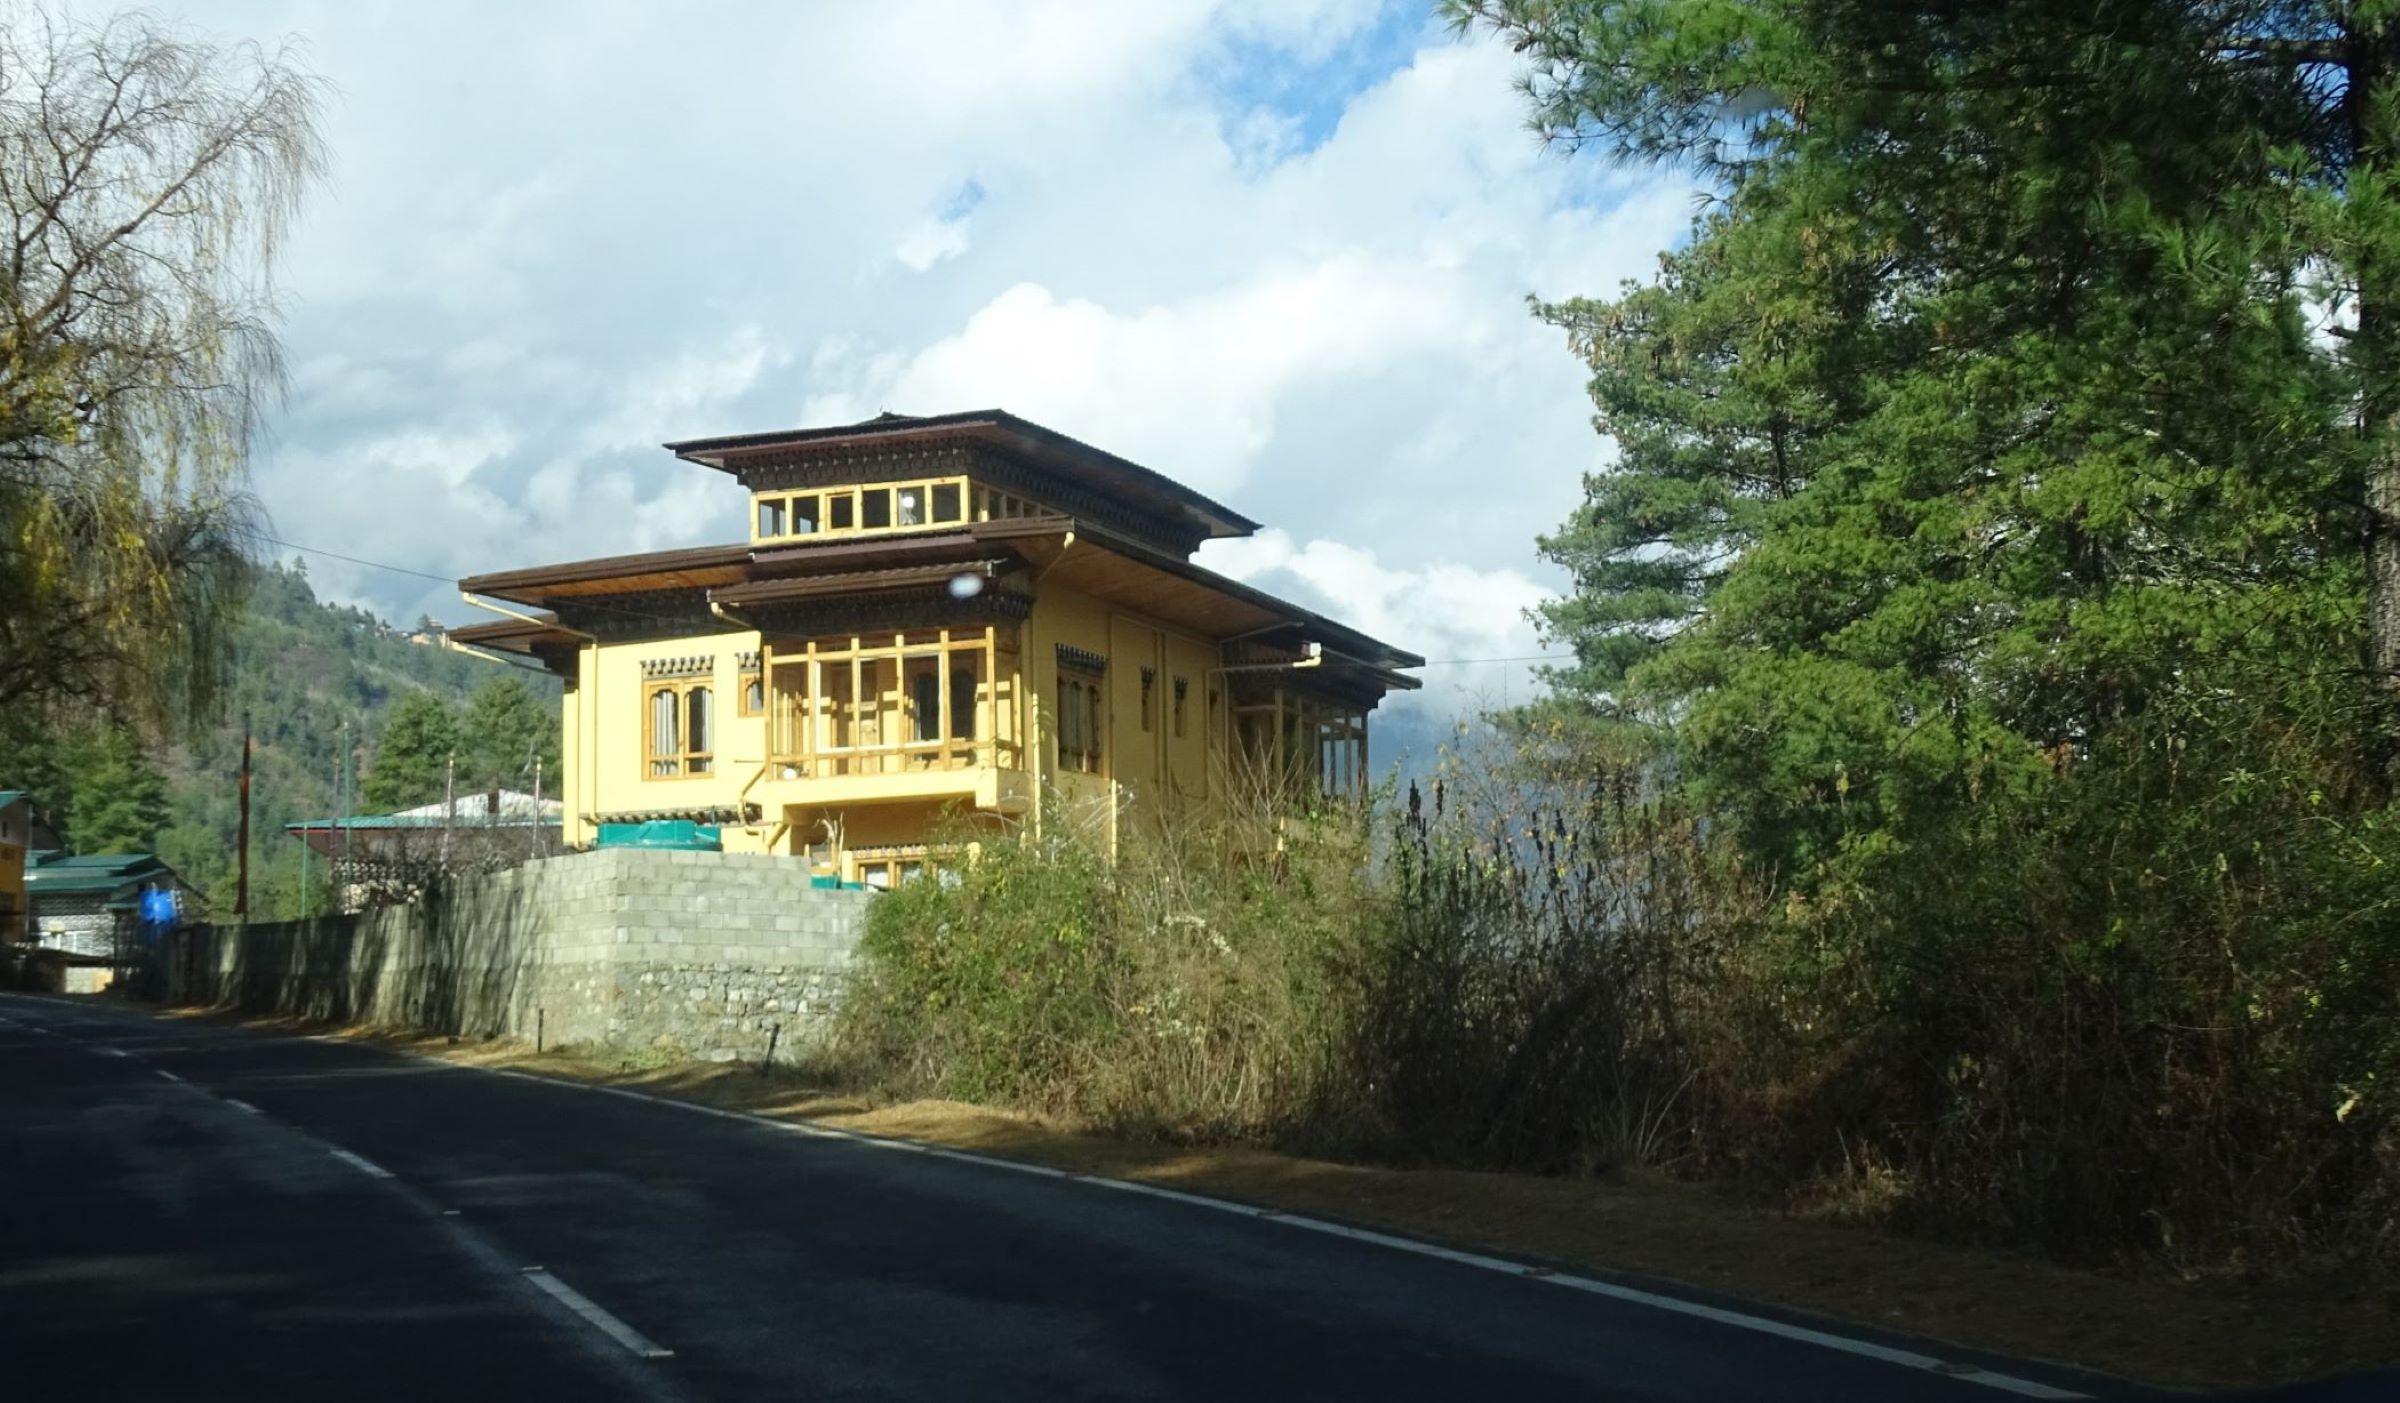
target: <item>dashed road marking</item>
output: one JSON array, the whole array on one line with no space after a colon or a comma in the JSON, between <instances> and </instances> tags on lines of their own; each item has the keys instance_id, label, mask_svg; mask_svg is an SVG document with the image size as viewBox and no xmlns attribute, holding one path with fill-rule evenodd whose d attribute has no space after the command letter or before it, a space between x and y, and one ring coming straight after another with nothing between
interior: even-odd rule
<instances>
[{"instance_id":1,"label":"dashed road marking","mask_svg":"<svg viewBox=\"0 0 2400 1403\"><path fill-rule=\"evenodd\" d=\"M673 1352L658 1345L539 1266L523 1268L524 1277L637 1357L648 1359L673 1358Z\"/></svg>"},{"instance_id":2,"label":"dashed road marking","mask_svg":"<svg viewBox=\"0 0 2400 1403\"><path fill-rule=\"evenodd\" d=\"M336 1159L348 1164L369 1176L381 1179L391 1179L395 1177L390 1171L358 1154L337 1146L327 1146L327 1153Z\"/></svg>"}]
</instances>

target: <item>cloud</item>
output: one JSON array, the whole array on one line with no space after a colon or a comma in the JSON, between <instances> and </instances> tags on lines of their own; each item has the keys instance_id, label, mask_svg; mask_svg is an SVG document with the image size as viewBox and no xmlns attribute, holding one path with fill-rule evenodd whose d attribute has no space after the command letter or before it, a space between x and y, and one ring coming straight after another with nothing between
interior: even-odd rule
<instances>
[{"instance_id":1,"label":"cloud","mask_svg":"<svg viewBox=\"0 0 2400 1403\"><path fill-rule=\"evenodd\" d=\"M970 245L966 219L938 219L930 218L919 223L902 236L893 251L895 260L915 272L925 272L936 264L964 253Z\"/></svg>"},{"instance_id":2,"label":"cloud","mask_svg":"<svg viewBox=\"0 0 2400 1403\"><path fill-rule=\"evenodd\" d=\"M1326 539L1297 540L1287 531L1271 528L1251 538L1213 541L1204 546L1199 560L1210 568L1313 607L1382 641L1425 656L1431 665L1421 671L1426 690L1420 705L1445 715L1530 695L1533 665L1522 660L1542 651L1527 612L1554 592L1515 569L1481 570L1443 559L1403 567L1387 563L1373 551Z\"/></svg>"},{"instance_id":3,"label":"cloud","mask_svg":"<svg viewBox=\"0 0 2400 1403\"><path fill-rule=\"evenodd\" d=\"M743 502L730 480L660 452L662 439L998 404L1178 477L1280 530L1210 557L1430 656L1532 653L1520 610L1558 577L1532 558L1532 538L1565 518L1606 449L1589 431L1583 369L1525 310L1525 296L1603 293L1648 271L1691 214L1683 185L1545 154L1524 131L1514 54L1487 41L1458 42L1419 8L1372 0L1155 0L1139 5L961 0L691 12L573 4L363 6L326 0L212 0L196 20L226 38L299 34L338 94L326 111L334 174L305 211L286 270L291 406L259 457L258 486L282 537L438 576L740 537ZM319 586L395 615L461 612L450 589L415 575L327 565Z\"/></svg>"},{"instance_id":4,"label":"cloud","mask_svg":"<svg viewBox=\"0 0 2400 1403\"><path fill-rule=\"evenodd\" d=\"M1455 340L1464 315L1447 288L1424 284L1406 268L1363 255L1341 254L1309 267L1273 274L1176 304L1120 311L1029 283L1009 288L973 314L962 329L899 363L883 362L853 386L815 399L810 418L848 419L869 404L936 408L1001 405L1156 466L1203 492L1227 493L1241 486L1274 436L1279 405L1323 383L1369 377L1396 358Z\"/></svg>"}]
</instances>

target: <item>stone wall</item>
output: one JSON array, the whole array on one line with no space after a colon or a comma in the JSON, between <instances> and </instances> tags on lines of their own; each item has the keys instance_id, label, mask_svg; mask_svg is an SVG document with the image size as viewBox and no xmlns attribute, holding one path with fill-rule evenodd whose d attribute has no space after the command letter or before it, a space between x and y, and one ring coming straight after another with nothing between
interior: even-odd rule
<instances>
[{"instance_id":1,"label":"stone wall","mask_svg":"<svg viewBox=\"0 0 2400 1403\"><path fill-rule=\"evenodd\" d=\"M472 1036L544 1037L549 1043L662 1048L722 1060L761 1056L777 1024L786 1047L819 1038L862 929L869 892L812 889L803 863L772 855L612 849L557 857L470 879L421 902L310 921L193 928L180 934L165 955L164 982L169 998L270 1013Z\"/></svg>"}]
</instances>

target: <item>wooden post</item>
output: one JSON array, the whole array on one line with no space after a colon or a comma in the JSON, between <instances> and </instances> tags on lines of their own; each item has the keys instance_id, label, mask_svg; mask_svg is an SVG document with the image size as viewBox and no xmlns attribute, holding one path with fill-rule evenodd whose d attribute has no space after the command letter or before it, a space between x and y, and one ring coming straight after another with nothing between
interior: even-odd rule
<instances>
[{"instance_id":1,"label":"wooden post","mask_svg":"<svg viewBox=\"0 0 2400 1403\"><path fill-rule=\"evenodd\" d=\"M249 878L251 777L251 720L249 714L244 713L244 733L238 782L237 880L235 912L246 925L249 912L248 898Z\"/></svg>"},{"instance_id":2,"label":"wooden post","mask_svg":"<svg viewBox=\"0 0 2400 1403\"><path fill-rule=\"evenodd\" d=\"M940 646L935 655L937 678L937 710L936 735L940 742L937 767L944 769L951 768L953 749L950 665L950 629L942 628L937 635ZM973 757L971 747L968 759L972 765Z\"/></svg>"}]
</instances>

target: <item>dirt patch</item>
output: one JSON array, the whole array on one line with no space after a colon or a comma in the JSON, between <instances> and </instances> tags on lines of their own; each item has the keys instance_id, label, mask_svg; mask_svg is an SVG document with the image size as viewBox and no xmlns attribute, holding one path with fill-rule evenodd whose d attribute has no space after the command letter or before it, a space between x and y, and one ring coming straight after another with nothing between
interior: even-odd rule
<instances>
[{"instance_id":1,"label":"dirt patch","mask_svg":"<svg viewBox=\"0 0 2400 1403\"><path fill-rule=\"evenodd\" d=\"M661 1095L1174 1187L1370 1226L1469 1248L1635 1274L1999 1354L2064 1363L2168 1388L2245 1387L2400 1363L2400 1296L2362 1291L2355 1280L2261 1286L2179 1282L2074 1271L2037 1261L1758 1212L1685 1183L1631 1179L1598 1180L1353 1166L1247 1149L1195 1149L1097 1136L1035 1118L938 1100L895 1103L819 1089L795 1073L571 1050L537 1053L516 1044L341 1030L342 1034L465 1063L641 1089Z\"/></svg>"}]
</instances>

